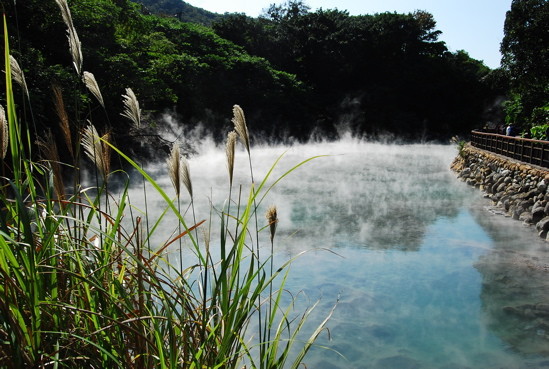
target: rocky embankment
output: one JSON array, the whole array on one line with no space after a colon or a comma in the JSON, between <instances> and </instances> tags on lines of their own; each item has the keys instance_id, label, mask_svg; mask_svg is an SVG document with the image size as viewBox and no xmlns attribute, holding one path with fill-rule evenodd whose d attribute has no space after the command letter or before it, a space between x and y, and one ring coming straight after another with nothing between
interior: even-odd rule
<instances>
[{"instance_id":1,"label":"rocky embankment","mask_svg":"<svg viewBox=\"0 0 549 369\"><path fill-rule=\"evenodd\" d=\"M542 358L549 355L549 299L547 277L549 270L548 256L549 248L532 253L500 247L483 254L475 264L483 279L481 297L489 326L500 338L518 352L528 355L538 355ZM504 213L529 225L543 238L549 241L549 170L519 162L472 147L467 145L453 162L452 168L463 181L482 190ZM539 364L531 367L547 367L544 360Z\"/></svg>"},{"instance_id":2,"label":"rocky embankment","mask_svg":"<svg viewBox=\"0 0 549 369\"><path fill-rule=\"evenodd\" d=\"M534 226L539 236L549 241L549 170L516 161L466 145L452 164L452 169L457 173L459 178L467 183L480 189L496 204L510 216L527 224Z\"/></svg>"}]
</instances>

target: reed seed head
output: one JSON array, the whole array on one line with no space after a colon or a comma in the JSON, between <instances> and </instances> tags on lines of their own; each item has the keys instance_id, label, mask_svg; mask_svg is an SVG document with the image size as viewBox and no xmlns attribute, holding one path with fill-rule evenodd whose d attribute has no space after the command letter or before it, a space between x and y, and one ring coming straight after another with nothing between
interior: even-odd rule
<instances>
[{"instance_id":1,"label":"reed seed head","mask_svg":"<svg viewBox=\"0 0 549 369\"><path fill-rule=\"evenodd\" d=\"M276 230L276 226L278 222L277 214L277 210L276 206L272 205L268 209L265 216L266 216L270 229L270 235L271 243L274 239L274 238Z\"/></svg>"},{"instance_id":2,"label":"reed seed head","mask_svg":"<svg viewBox=\"0 0 549 369\"><path fill-rule=\"evenodd\" d=\"M193 196L193 193L192 184L190 176L190 170L188 162L186 158L182 156L181 161L180 167L181 173L181 180L185 186L192 200Z\"/></svg>"},{"instance_id":3,"label":"reed seed head","mask_svg":"<svg viewBox=\"0 0 549 369\"><path fill-rule=\"evenodd\" d=\"M67 33L71 55L73 60L73 64L79 76L82 74L82 68L83 58L81 48L81 44L77 33L74 27L69 7L66 0L55 0L59 7L64 21L67 27Z\"/></svg>"},{"instance_id":4,"label":"reed seed head","mask_svg":"<svg viewBox=\"0 0 549 369\"><path fill-rule=\"evenodd\" d=\"M78 75L81 75L82 69L83 60L83 56L81 48L81 43L75 29L68 29L68 37L70 50L72 57L74 66Z\"/></svg>"},{"instance_id":5,"label":"reed seed head","mask_svg":"<svg viewBox=\"0 0 549 369\"><path fill-rule=\"evenodd\" d=\"M84 130L82 137L82 145L86 154L95 165L101 174L106 178L110 170L110 155L111 153L110 146L101 140L110 141L110 133L107 133L100 138L95 127L90 123Z\"/></svg>"},{"instance_id":6,"label":"reed seed head","mask_svg":"<svg viewBox=\"0 0 549 369\"><path fill-rule=\"evenodd\" d=\"M246 148L249 155L250 151L249 135L247 127L244 113L242 109L239 105L233 105L233 116L232 121L235 127L235 131L237 132L242 143Z\"/></svg>"},{"instance_id":7,"label":"reed seed head","mask_svg":"<svg viewBox=\"0 0 549 369\"><path fill-rule=\"evenodd\" d=\"M103 157L102 161L104 169L103 172L105 176L109 173L110 173L110 167L112 150L110 146L107 144L111 142L111 135L110 131L107 131L101 138L101 144L103 152L102 151Z\"/></svg>"},{"instance_id":8,"label":"reed seed head","mask_svg":"<svg viewBox=\"0 0 549 369\"><path fill-rule=\"evenodd\" d=\"M10 56L10 65L12 77L21 87L24 91L27 96L29 98L29 94L24 74L19 64L15 58L11 55Z\"/></svg>"},{"instance_id":9,"label":"reed seed head","mask_svg":"<svg viewBox=\"0 0 549 369\"><path fill-rule=\"evenodd\" d=\"M123 101L125 108L124 112L120 114L126 117L131 120L134 124L136 128L140 128L141 118L141 111L138 100L137 100L136 96L131 88L126 88L126 95L123 95Z\"/></svg>"},{"instance_id":10,"label":"reed seed head","mask_svg":"<svg viewBox=\"0 0 549 369\"><path fill-rule=\"evenodd\" d=\"M167 160L168 171L172 184L174 187L176 195L179 199L180 196L180 172L181 174L180 167L180 157L181 159L180 151L180 147L179 143L175 142L172 147L170 154Z\"/></svg>"},{"instance_id":11,"label":"reed seed head","mask_svg":"<svg viewBox=\"0 0 549 369\"><path fill-rule=\"evenodd\" d=\"M83 60L83 55L81 49L81 43L75 30L73 29L68 31L68 37L70 50L73 60L73 64L78 75L81 75Z\"/></svg>"},{"instance_id":12,"label":"reed seed head","mask_svg":"<svg viewBox=\"0 0 549 369\"><path fill-rule=\"evenodd\" d=\"M207 255L209 255L210 251L210 245L211 241L210 232L206 229L208 228L202 228L202 234L205 246L206 254Z\"/></svg>"},{"instance_id":13,"label":"reed seed head","mask_svg":"<svg viewBox=\"0 0 549 369\"><path fill-rule=\"evenodd\" d=\"M235 152L235 146L237 137L237 133L234 131L230 131L227 137L226 150L227 161L229 176L230 184L232 187L233 179L234 166Z\"/></svg>"},{"instance_id":14,"label":"reed seed head","mask_svg":"<svg viewBox=\"0 0 549 369\"><path fill-rule=\"evenodd\" d=\"M2 105L0 105L0 139L1 149L0 153L2 160L6 158L9 140L8 122L7 121L5 111Z\"/></svg>"},{"instance_id":15,"label":"reed seed head","mask_svg":"<svg viewBox=\"0 0 549 369\"><path fill-rule=\"evenodd\" d=\"M60 8L63 19L68 28L73 28L72 18L68 4L66 0L55 0L59 7Z\"/></svg>"},{"instance_id":16,"label":"reed seed head","mask_svg":"<svg viewBox=\"0 0 549 369\"><path fill-rule=\"evenodd\" d=\"M83 76L83 80L86 86L90 92L94 95L101 105L105 108L104 101L100 90L97 82L93 74L89 72L85 71L84 70Z\"/></svg>"},{"instance_id":17,"label":"reed seed head","mask_svg":"<svg viewBox=\"0 0 549 369\"><path fill-rule=\"evenodd\" d=\"M70 128L68 115L65 108L62 92L60 86L53 85L54 100L54 104L57 114L59 118L59 124L66 143L68 149L72 157L74 158L74 155L72 141L72 137Z\"/></svg>"}]
</instances>

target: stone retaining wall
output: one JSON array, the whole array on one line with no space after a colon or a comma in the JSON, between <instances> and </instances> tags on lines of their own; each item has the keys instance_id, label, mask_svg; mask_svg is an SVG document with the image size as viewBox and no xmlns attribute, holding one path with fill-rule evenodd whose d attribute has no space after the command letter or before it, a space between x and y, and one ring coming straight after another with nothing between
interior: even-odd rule
<instances>
[{"instance_id":1,"label":"stone retaining wall","mask_svg":"<svg viewBox=\"0 0 549 369\"><path fill-rule=\"evenodd\" d=\"M457 173L459 178L467 183L480 189L496 204L510 216L527 224L534 226L539 236L549 241L549 193L548 189L549 181L549 171L543 168L515 161L511 159L466 145L453 162L451 168Z\"/></svg>"}]
</instances>

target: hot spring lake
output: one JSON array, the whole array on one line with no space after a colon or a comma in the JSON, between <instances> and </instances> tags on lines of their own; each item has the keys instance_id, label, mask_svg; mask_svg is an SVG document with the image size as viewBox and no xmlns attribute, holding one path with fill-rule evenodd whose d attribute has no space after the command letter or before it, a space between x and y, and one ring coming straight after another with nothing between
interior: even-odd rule
<instances>
[{"instance_id":1,"label":"hot spring lake","mask_svg":"<svg viewBox=\"0 0 549 369\"><path fill-rule=\"evenodd\" d=\"M312 329L338 304L327 328L305 361L308 368L320 369L337 368L438 368L442 369L475 368L549 368L549 325L535 316L509 314L509 309L549 301L549 244L539 238L534 230L500 214L480 192L459 181L449 168L458 151L454 146L421 144L413 145L392 145L347 139L333 143L298 144L291 146L254 146L251 153L256 184L260 182L280 155L285 154L276 167L269 183L303 160L318 155L328 155L310 161L286 177L275 186L261 206L277 205L279 221L275 241L275 267L306 250L292 265L286 288L297 298L296 310L321 300L309 323ZM198 220L209 218L210 203L220 208L227 197L227 168L224 148L205 142L189 160ZM246 151L237 151L235 166L235 187L242 183L245 197L249 188L249 167ZM163 159L159 164L150 164L146 169L171 196L173 192ZM149 211L164 200L147 191ZM142 196L142 190L136 186L133 200ZM271 245L264 241L262 246L268 254ZM179 251L174 247L171 257L178 258ZM533 264L547 267L534 269Z\"/></svg>"}]
</instances>

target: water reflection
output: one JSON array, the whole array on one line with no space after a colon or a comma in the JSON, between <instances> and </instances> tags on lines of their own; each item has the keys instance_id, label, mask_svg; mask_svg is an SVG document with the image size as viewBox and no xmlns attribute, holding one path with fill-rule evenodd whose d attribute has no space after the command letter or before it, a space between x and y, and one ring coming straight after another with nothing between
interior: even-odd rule
<instances>
[{"instance_id":1,"label":"water reflection","mask_svg":"<svg viewBox=\"0 0 549 369\"><path fill-rule=\"evenodd\" d=\"M546 242L537 238L534 229L524 233L524 226L519 222L504 218L500 215L486 216L487 210L477 209L476 219L491 236L494 240L494 248L480 258L475 266L481 273L483 277L481 298L483 303L484 313L490 328L515 351L529 355L534 354L549 355L549 248Z\"/></svg>"}]
</instances>

